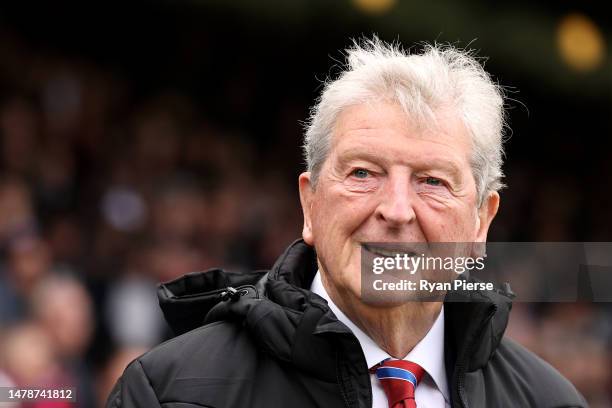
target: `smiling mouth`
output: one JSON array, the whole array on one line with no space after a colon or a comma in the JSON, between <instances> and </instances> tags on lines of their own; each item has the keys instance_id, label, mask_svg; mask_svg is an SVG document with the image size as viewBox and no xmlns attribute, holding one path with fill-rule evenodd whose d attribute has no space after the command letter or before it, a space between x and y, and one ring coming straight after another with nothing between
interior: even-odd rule
<instances>
[{"instance_id":1,"label":"smiling mouth","mask_svg":"<svg viewBox=\"0 0 612 408\"><path fill-rule=\"evenodd\" d=\"M376 256L385 257L396 257L396 255L407 255L408 257L412 257L417 255L417 253L414 249L410 248L406 245L402 245L393 243L381 243L377 244L373 243L362 243L361 245L363 249L372 254Z\"/></svg>"}]
</instances>

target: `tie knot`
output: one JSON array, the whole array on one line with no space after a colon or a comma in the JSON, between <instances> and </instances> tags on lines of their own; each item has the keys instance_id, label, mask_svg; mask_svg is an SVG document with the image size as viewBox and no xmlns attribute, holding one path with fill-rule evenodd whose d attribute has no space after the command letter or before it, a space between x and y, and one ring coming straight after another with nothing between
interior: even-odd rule
<instances>
[{"instance_id":1,"label":"tie knot","mask_svg":"<svg viewBox=\"0 0 612 408\"><path fill-rule=\"evenodd\" d=\"M387 395L390 408L394 408L398 404L404 403L404 407L415 407L414 394L417 386L424 374L424 369L417 364L409 361L388 359L384 361L375 367L375 371L376 375Z\"/></svg>"},{"instance_id":2,"label":"tie knot","mask_svg":"<svg viewBox=\"0 0 612 408\"><path fill-rule=\"evenodd\" d=\"M390 376L409 380L415 387L421 379L424 373L424 369L416 363L405 360L397 360L389 359L380 363L376 371L377 376L379 379L389 374L395 374Z\"/></svg>"}]
</instances>

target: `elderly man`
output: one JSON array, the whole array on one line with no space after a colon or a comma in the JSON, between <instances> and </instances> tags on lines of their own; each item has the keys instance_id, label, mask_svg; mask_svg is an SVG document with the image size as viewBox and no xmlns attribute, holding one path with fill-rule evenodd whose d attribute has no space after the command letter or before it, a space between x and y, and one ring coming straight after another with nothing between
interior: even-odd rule
<instances>
[{"instance_id":1,"label":"elderly man","mask_svg":"<svg viewBox=\"0 0 612 408\"><path fill-rule=\"evenodd\" d=\"M304 217L303 238L290 246L269 272L238 274L217 270L192 274L160 286L159 297L167 319L180 336L161 345L131 363L109 397L108 407L573 407L587 406L577 390L548 364L503 336L510 309L510 297L503 291L463 291L446 293L445 301L417 301L370 302L362 297L362 247L370 243L486 242L487 232L498 208L501 183L503 104L502 94L476 60L466 53L450 47L428 46L422 54L412 56L375 38L348 50L348 68L335 80L327 83L309 121L304 146L309 170L299 176L299 190Z\"/></svg>"}]
</instances>

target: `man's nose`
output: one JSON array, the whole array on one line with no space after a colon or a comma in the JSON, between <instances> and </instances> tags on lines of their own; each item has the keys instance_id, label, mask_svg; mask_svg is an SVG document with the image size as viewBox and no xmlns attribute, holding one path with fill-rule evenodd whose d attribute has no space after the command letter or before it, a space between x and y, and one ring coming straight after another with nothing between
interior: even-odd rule
<instances>
[{"instance_id":1,"label":"man's nose","mask_svg":"<svg viewBox=\"0 0 612 408\"><path fill-rule=\"evenodd\" d=\"M376 213L377 218L386 223L393 228L397 228L412 222L417 218L413 207L414 202L417 197L412 188L409 177L403 176L394 176L387 179L384 187L381 191L380 201Z\"/></svg>"}]
</instances>

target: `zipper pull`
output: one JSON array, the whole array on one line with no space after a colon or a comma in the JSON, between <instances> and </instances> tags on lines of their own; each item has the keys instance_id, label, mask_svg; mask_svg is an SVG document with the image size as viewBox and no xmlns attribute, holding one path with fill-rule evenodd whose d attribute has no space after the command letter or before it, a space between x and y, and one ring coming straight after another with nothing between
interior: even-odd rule
<instances>
[{"instance_id":1,"label":"zipper pull","mask_svg":"<svg viewBox=\"0 0 612 408\"><path fill-rule=\"evenodd\" d=\"M243 291L240 291L230 286L227 289L219 295L222 301L226 301L230 299L233 301L239 300L238 299L243 295Z\"/></svg>"}]
</instances>

